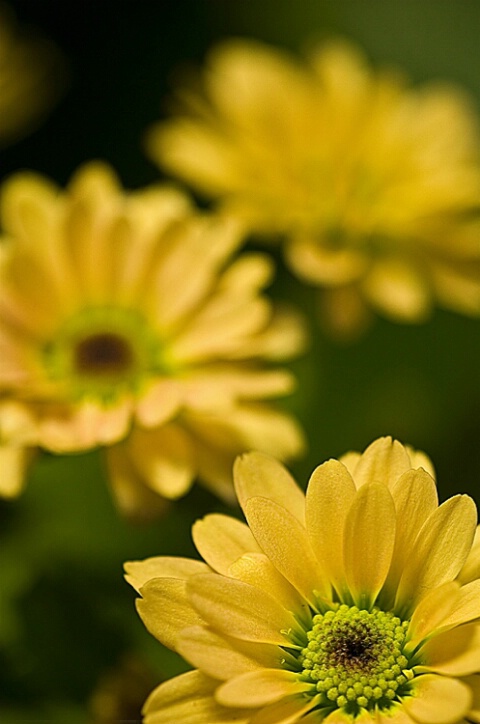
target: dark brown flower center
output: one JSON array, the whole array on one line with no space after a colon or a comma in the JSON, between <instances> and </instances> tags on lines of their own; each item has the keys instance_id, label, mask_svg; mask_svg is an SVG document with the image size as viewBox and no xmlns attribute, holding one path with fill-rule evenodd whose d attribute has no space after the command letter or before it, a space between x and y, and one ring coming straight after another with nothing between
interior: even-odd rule
<instances>
[{"instance_id":1,"label":"dark brown flower center","mask_svg":"<svg viewBox=\"0 0 480 724\"><path fill-rule=\"evenodd\" d=\"M77 373L94 376L101 375L109 376L114 375L120 375L130 370L134 362L134 354L128 341L118 335L111 333L99 333L86 338L77 343L75 350L75 366Z\"/></svg>"}]
</instances>

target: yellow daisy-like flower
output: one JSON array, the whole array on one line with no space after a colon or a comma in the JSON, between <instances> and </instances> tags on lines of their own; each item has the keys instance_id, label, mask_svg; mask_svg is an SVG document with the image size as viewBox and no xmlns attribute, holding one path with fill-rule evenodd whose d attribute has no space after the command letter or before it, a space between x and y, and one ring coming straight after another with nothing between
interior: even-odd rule
<instances>
[{"instance_id":1,"label":"yellow daisy-like flower","mask_svg":"<svg viewBox=\"0 0 480 724\"><path fill-rule=\"evenodd\" d=\"M8 8L0 4L0 145L12 142L29 131L54 102L63 84L64 71L58 50L48 42L38 37L23 37L17 30Z\"/></svg>"},{"instance_id":2,"label":"yellow daisy-like flower","mask_svg":"<svg viewBox=\"0 0 480 724\"><path fill-rule=\"evenodd\" d=\"M154 492L171 499L184 495L197 475L218 494L228 499L233 496L231 473L234 456L256 444L283 458L300 453L303 435L292 418L268 405L266 399L289 392L294 381L288 371L266 367L266 362L288 356L301 347L303 335L299 319L292 312L276 310L262 292L273 272L271 261L262 254L246 254L233 259L243 240L236 222L226 216L199 215L180 191L161 185L125 195L111 169L95 162L80 170L64 193L42 177L27 172L14 177L3 188L2 211L4 234L0 248L0 358L0 452L3 495L14 495L20 490L26 459L34 446L61 454L105 445L112 486L122 509L150 511Z\"/></svg>"},{"instance_id":3,"label":"yellow daisy-like flower","mask_svg":"<svg viewBox=\"0 0 480 724\"><path fill-rule=\"evenodd\" d=\"M211 514L193 525L193 540L205 561L160 557L126 564L127 580L140 592L137 609L149 631L163 643L178 652L197 669L160 685L149 697L144 708L145 724L321 724L455 724L480 721L480 547L473 543L477 522L476 506L470 497L460 494L439 505L430 460L425 456L386 437L371 444L363 454L349 453L338 461L331 459L314 470L305 496L282 465L263 453L248 453L237 460L234 472L236 491L249 526L225 515Z\"/></svg>"},{"instance_id":4,"label":"yellow daisy-like flower","mask_svg":"<svg viewBox=\"0 0 480 724\"><path fill-rule=\"evenodd\" d=\"M459 311L480 314L480 235L478 223L463 230L463 214L480 207L480 136L472 106L457 88L435 83L412 90L397 72L373 72L360 51L344 41L329 41L312 52L307 65L301 65L286 53L254 41L231 40L217 46L208 57L202 91L179 90L180 115L152 128L147 140L149 153L155 161L242 217L253 232L284 237L286 261L299 277L324 289L325 306L333 311L331 321L341 330L360 326L372 308L398 322L424 321L435 301ZM447 233L438 238L438 226L446 223ZM450 280L461 292L450 294ZM441 273L447 265L448 281Z\"/></svg>"}]
</instances>

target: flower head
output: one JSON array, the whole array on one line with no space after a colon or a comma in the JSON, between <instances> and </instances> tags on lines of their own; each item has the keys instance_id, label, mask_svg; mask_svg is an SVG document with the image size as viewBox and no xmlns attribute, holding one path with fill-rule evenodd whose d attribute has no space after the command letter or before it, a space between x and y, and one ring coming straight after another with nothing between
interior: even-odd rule
<instances>
[{"instance_id":1,"label":"flower head","mask_svg":"<svg viewBox=\"0 0 480 724\"><path fill-rule=\"evenodd\" d=\"M197 475L223 497L232 497L231 468L234 457L260 440L265 450L284 457L299 453L303 438L294 420L273 408L264 400L290 391L293 379L287 371L267 367L266 363L297 351L302 342L302 330L295 314L276 311L261 291L272 275L271 261L261 254L246 254L233 259L242 242L237 223L224 216L200 215L181 192L161 185L125 195L110 168L94 162L80 170L64 193L36 174L22 173L8 181L3 191L0 302L1 314L0 426L2 461L8 469L2 491L13 496L19 489L27 452L37 446L56 453L74 452L100 446L107 447L107 461L118 502L125 510L151 509L154 492L173 499L185 493Z\"/></svg>"},{"instance_id":2,"label":"flower head","mask_svg":"<svg viewBox=\"0 0 480 724\"><path fill-rule=\"evenodd\" d=\"M150 155L169 170L242 217L253 232L284 237L286 261L300 278L323 288L332 323L340 329L361 325L370 307L397 321L412 322L425 320L434 301L465 312L480 314L480 239L478 227L462 232L463 213L480 208L480 181L479 134L471 104L458 89L434 82L419 89L409 88L398 72L373 72L360 51L346 42L331 41L315 49L303 67L286 53L254 41L231 40L217 46L208 58L202 92L179 91L180 115L153 128L147 138ZM450 294L450 286L437 269L445 266L459 293ZM447 226L442 241L438 240L438 222Z\"/></svg>"},{"instance_id":3,"label":"flower head","mask_svg":"<svg viewBox=\"0 0 480 724\"><path fill-rule=\"evenodd\" d=\"M197 669L160 685L150 696L144 708L145 724L239 722L249 724L450 724L480 720L480 606L479 547L473 543L477 521L476 505L467 495L458 495L439 505L429 458L385 437L371 444L363 454L351 453L338 460L328 460L312 473L305 496L282 465L263 453L248 453L237 460L234 472L236 491L248 525L224 515L210 515L193 526L193 539L204 561L160 557L126 564L127 580L140 592L138 611L149 631L163 643L177 651Z\"/></svg>"},{"instance_id":4,"label":"flower head","mask_svg":"<svg viewBox=\"0 0 480 724\"><path fill-rule=\"evenodd\" d=\"M19 137L30 131L32 127L44 114L56 99L63 84L64 69L59 51L51 44L39 37L29 37L19 32L6 6L0 5L0 146L14 141Z\"/></svg>"}]
</instances>

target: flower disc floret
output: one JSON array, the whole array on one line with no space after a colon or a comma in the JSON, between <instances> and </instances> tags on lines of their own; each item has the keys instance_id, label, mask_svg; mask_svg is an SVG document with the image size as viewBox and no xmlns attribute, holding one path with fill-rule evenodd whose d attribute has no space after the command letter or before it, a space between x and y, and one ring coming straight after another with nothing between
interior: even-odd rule
<instances>
[{"instance_id":1,"label":"flower disc floret","mask_svg":"<svg viewBox=\"0 0 480 724\"><path fill-rule=\"evenodd\" d=\"M362 709L389 709L394 702L400 701L412 691L409 684L414 675L404 649L407 638L408 621L402 621L392 612L385 612L377 608L369 611L339 603L334 609L314 615L312 629L307 633L308 643L301 651L299 661L302 667L300 679L315 685L315 691L321 694L320 706L335 706L352 715L358 715Z\"/></svg>"}]
</instances>

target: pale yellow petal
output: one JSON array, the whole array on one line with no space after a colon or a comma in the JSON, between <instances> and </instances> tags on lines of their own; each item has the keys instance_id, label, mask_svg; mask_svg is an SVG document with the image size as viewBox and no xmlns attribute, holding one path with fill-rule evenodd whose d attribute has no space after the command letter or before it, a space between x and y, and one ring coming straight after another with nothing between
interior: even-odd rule
<instances>
[{"instance_id":1,"label":"pale yellow petal","mask_svg":"<svg viewBox=\"0 0 480 724\"><path fill-rule=\"evenodd\" d=\"M419 724L455 724L467 714L472 700L471 692L467 686L458 680L436 675L426 675L414 679L415 696L405 698L403 705L408 714Z\"/></svg>"},{"instance_id":2,"label":"pale yellow petal","mask_svg":"<svg viewBox=\"0 0 480 724\"><path fill-rule=\"evenodd\" d=\"M375 600L385 581L391 562L394 547L396 519L394 503L391 495L385 484L378 482L366 483L359 489L346 518L344 537L344 562L346 581L355 602L359 607L369 608Z\"/></svg>"},{"instance_id":3,"label":"pale yellow petal","mask_svg":"<svg viewBox=\"0 0 480 724\"><path fill-rule=\"evenodd\" d=\"M480 578L480 524L476 530L472 547L468 555L467 559L458 576L459 582L464 584Z\"/></svg>"},{"instance_id":4,"label":"pale yellow petal","mask_svg":"<svg viewBox=\"0 0 480 724\"><path fill-rule=\"evenodd\" d=\"M382 437L371 443L360 457L356 461L355 469L350 471L357 487L360 487L368 482L380 482L390 487L404 472L411 468L410 458L406 450L402 444L390 437Z\"/></svg>"},{"instance_id":5,"label":"pale yellow petal","mask_svg":"<svg viewBox=\"0 0 480 724\"><path fill-rule=\"evenodd\" d=\"M180 632L185 628L205 623L193 608L186 595L186 582L175 578L156 578L147 582L141 589L142 598L136 600L137 610L146 627L152 635L169 648L175 650L176 640Z\"/></svg>"},{"instance_id":6,"label":"pale yellow petal","mask_svg":"<svg viewBox=\"0 0 480 724\"><path fill-rule=\"evenodd\" d=\"M301 278L314 283L331 286L348 284L357 279L365 272L368 262L364 253L348 248L330 249L320 244L318 238L297 237L286 246L285 253L287 263Z\"/></svg>"},{"instance_id":7,"label":"pale yellow petal","mask_svg":"<svg viewBox=\"0 0 480 724\"><path fill-rule=\"evenodd\" d=\"M144 394L137 404L135 411L136 417L140 425L147 428L161 425L173 417L180 407L181 399L181 386L177 380L169 379L163 379L152 385Z\"/></svg>"},{"instance_id":8,"label":"pale yellow petal","mask_svg":"<svg viewBox=\"0 0 480 724\"><path fill-rule=\"evenodd\" d=\"M469 712L469 718L476 722L480 722L480 672L471 676L463 678L464 683L468 685L471 690L473 695L473 699L472 706Z\"/></svg>"},{"instance_id":9,"label":"pale yellow petal","mask_svg":"<svg viewBox=\"0 0 480 724\"><path fill-rule=\"evenodd\" d=\"M177 652L194 666L206 674L220 680L226 680L249 671L257 670L265 667L269 668L279 666L283 652L278 646L262 643L253 643L233 638L227 635L221 635L206 626L197 626L183 630L177 638Z\"/></svg>"},{"instance_id":10,"label":"pale yellow petal","mask_svg":"<svg viewBox=\"0 0 480 724\"><path fill-rule=\"evenodd\" d=\"M176 677L165 682L155 689L147 700L143 708L144 724L208 724L229 724L234 721L238 724L247 724L252 713L247 710L235 710L227 709L217 704L212 696L219 683L197 671L191 671Z\"/></svg>"},{"instance_id":11,"label":"pale yellow petal","mask_svg":"<svg viewBox=\"0 0 480 724\"><path fill-rule=\"evenodd\" d=\"M296 626L295 619L269 594L243 582L214 574L204 574L193 577L187 582L188 599L201 616L215 629L227 635L233 635L242 640L283 645L289 644L288 631Z\"/></svg>"},{"instance_id":12,"label":"pale yellow petal","mask_svg":"<svg viewBox=\"0 0 480 724\"><path fill-rule=\"evenodd\" d=\"M260 551L259 547L247 525L231 517L219 514L211 514L195 522L192 528L192 536L196 547L202 557L213 569L222 574L228 575L230 565L245 553L253 551Z\"/></svg>"},{"instance_id":13,"label":"pale yellow petal","mask_svg":"<svg viewBox=\"0 0 480 724\"><path fill-rule=\"evenodd\" d=\"M338 592L342 591L344 584L343 555L343 544L345 520L355 494L355 485L346 467L341 463L335 460L330 460L315 469L309 481L306 496L306 525L310 543L317 558Z\"/></svg>"},{"instance_id":14,"label":"pale yellow petal","mask_svg":"<svg viewBox=\"0 0 480 724\"><path fill-rule=\"evenodd\" d=\"M480 624L476 623L464 625L444 632L432 637L421 647L420 652L421 659L424 663L419 670L432 671L447 675L460 676L466 676L480 671Z\"/></svg>"},{"instance_id":15,"label":"pale yellow petal","mask_svg":"<svg viewBox=\"0 0 480 724\"><path fill-rule=\"evenodd\" d=\"M460 625L476 619L480 619L480 580L475 580L465 585L460 589L454 610L441 622L441 627L452 627Z\"/></svg>"},{"instance_id":16,"label":"pale yellow petal","mask_svg":"<svg viewBox=\"0 0 480 724\"><path fill-rule=\"evenodd\" d=\"M413 648L423 639L427 637L439 627L442 622L448 617L451 612L456 610L459 597L459 584L453 581L448 581L442 585L432 589L424 596L416 607L411 618L409 628L409 645Z\"/></svg>"},{"instance_id":17,"label":"pale yellow petal","mask_svg":"<svg viewBox=\"0 0 480 724\"><path fill-rule=\"evenodd\" d=\"M432 477L422 469L405 471L391 486L390 490L395 504L397 519L397 529L394 549L391 566L386 582L390 595L389 603L393 604L396 588L406 564L412 554L415 541L419 531L429 516L437 508L438 500L436 486Z\"/></svg>"},{"instance_id":18,"label":"pale yellow petal","mask_svg":"<svg viewBox=\"0 0 480 724\"><path fill-rule=\"evenodd\" d=\"M292 584L311 605L315 608L318 596L322 597L330 595L330 588L329 583L313 551L307 536L306 530L290 512L272 500L262 497L254 497L247 500L244 509L251 530L260 547L280 573Z\"/></svg>"},{"instance_id":19,"label":"pale yellow petal","mask_svg":"<svg viewBox=\"0 0 480 724\"><path fill-rule=\"evenodd\" d=\"M209 567L201 561L179 557L157 556L138 561L129 561L124 564L124 568L126 573L125 578L128 583L139 592L142 587L150 580L154 578L176 578L184 580L195 574L209 572Z\"/></svg>"},{"instance_id":20,"label":"pale yellow petal","mask_svg":"<svg viewBox=\"0 0 480 724\"><path fill-rule=\"evenodd\" d=\"M32 450L26 447L10 444L12 445L0 445L0 496L7 498L14 498L22 492L26 479L26 472L32 456Z\"/></svg>"},{"instance_id":21,"label":"pale yellow petal","mask_svg":"<svg viewBox=\"0 0 480 724\"><path fill-rule=\"evenodd\" d=\"M306 699L302 696L298 696L284 699L263 708L255 714L249 720L249 724L295 724L300 723L303 719L303 715L312 709L317 702L315 698L310 698Z\"/></svg>"},{"instance_id":22,"label":"pale yellow petal","mask_svg":"<svg viewBox=\"0 0 480 724\"><path fill-rule=\"evenodd\" d=\"M376 264L362 283L363 292L372 305L394 321L403 322L420 322L428 318L431 311L432 299L429 287L419 270L409 263L399 259L383 259Z\"/></svg>"},{"instance_id":23,"label":"pale yellow petal","mask_svg":"<svg viewBox=\"0 0 480 724\"><path fill-rule=\"evenodd\" d=\"M293 586L280 574L266 555L262 553L246 553L230 565L228 572L229 575L265 591L275 598L283 607L290 611L294 611L298 617L302 610L306 608L304 600Z\"/></svg>"},{"instance_id":24,"label":"pale yellow petal","mask_svg":"<svg viewBox=\"0 0 480 724\"><path fill-rule=\"evenodd\" d=\"M397 610L404 609L408 610L426 594L428 590L454 578L458 573L464 563L471 548L477 520L476 505L468 495L457 495L446 501L430 515L418 535L410 559L405 562L405 568L399 583L395 605Z\"/></svg>"},{"instance_id":25,"label":"pale yellow petal","mask_svg":"<svg viewBox=\"0 0 480 724\"><path fill-rule=\"evenodd\" d=\"M303 525L305 521L305 496L285 467L276 460L268 455L258 452L251 452L243 455L235 460L234 473L235 488L240 505L244 508L249 498L259 496L271 499L288 510Z\"/></svg>"},{"instance_id":26,"label":"pale yellow petal","mask_svg":"<svg viewBox=\"0 0 480 724\"><path fill-rule=\"evenodd\" d=\"M262 707L276 702L286 697L312 689L311 685L298 682L298 675L294 672L278 669L265 669L245 673L230 679L220 686L215 692L215 700L222 705L234 707Z\"/></svg>"}]
</instances>

